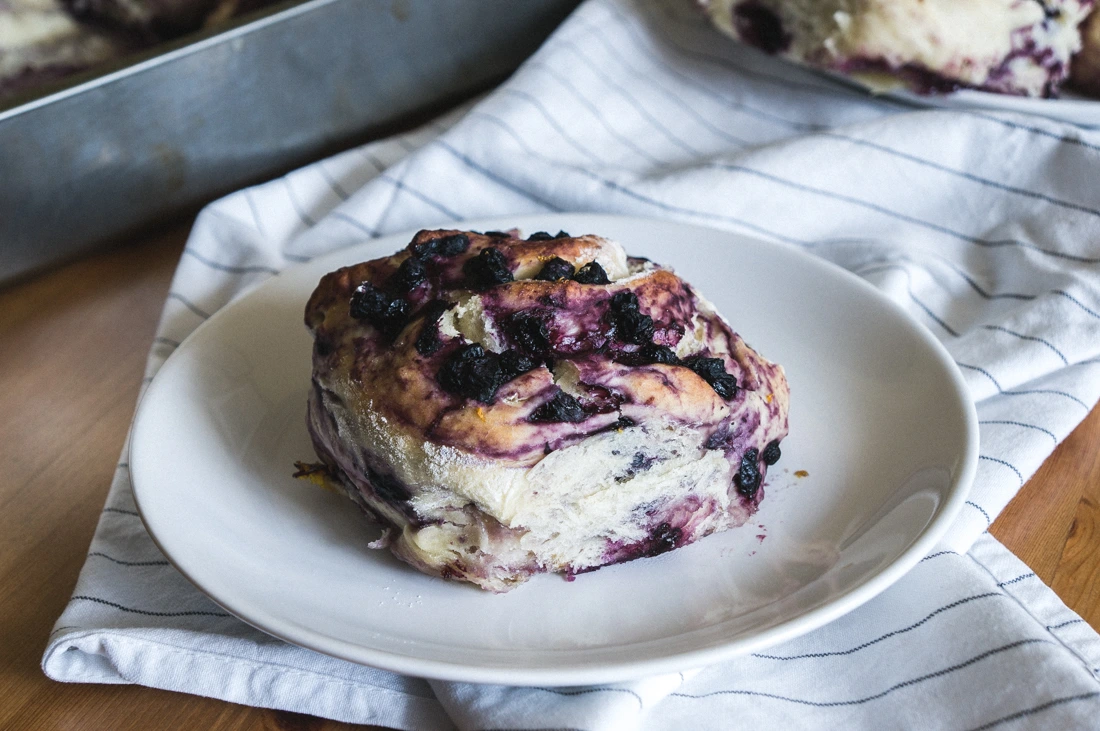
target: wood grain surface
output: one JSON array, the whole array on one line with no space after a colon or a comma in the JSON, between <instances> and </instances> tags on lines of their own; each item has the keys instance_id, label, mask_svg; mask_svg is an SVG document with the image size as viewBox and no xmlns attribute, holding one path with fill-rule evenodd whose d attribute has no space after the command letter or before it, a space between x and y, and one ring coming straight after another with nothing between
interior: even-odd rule
<instances>
[{"instance_id":1,"label":"wood grain surface","mask_svg":"<svg viewBox=\"0 0 1100 731\"><path fill-rule=\"evenodd\" d=\"M41 673L40 659L52 626L66 604L86 554L128 428L158 317L190 224L188 220L126 245L79 260L0 291L0 515L0 628L0 729L142 730L173 729L319 729L362 728L297 714L250 708L215 700L133 686L71 685L52 682ZM1100 449L1100 409L1096 409L1054 454L990 529L1095 628L1100 628Z\"/></svg>"}]
</instances>

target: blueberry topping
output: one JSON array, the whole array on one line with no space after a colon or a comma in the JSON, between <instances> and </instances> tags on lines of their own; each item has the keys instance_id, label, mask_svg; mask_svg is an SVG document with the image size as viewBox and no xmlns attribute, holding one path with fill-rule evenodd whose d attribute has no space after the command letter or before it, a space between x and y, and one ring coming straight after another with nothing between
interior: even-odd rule
<instances>
[{"instance_id":1,"label":"blueberry topping","mask_svg":"<svg viewBox=\"0 0 1100 731\"><path fill-rule=\"evenodd\" d=\"M539 361L535 359L523 354L516 350L507 350L500 354L499 359L501 374L501 382L504 383L508 382L519 376L532 370L539 365Z\"/></svg>"},{"instance_id":2,"label":"blueberry topping","mask_svg":"<svg viewBox=\"0 0 1100 731\"><path fill-rule=\"evenodd\" d=\"M426 357L435 353L443 346L439 336L438 321L443 312L450 308L450 303L439 301L434 301L426 306L422 312L423 322L420 332L415 343L415 348L419 354Z\"/></svg>"},{"instance_id":3,"label":"blueberry topping","mask_svg":"<svg viewBox=\"0 0 1100 731\"><path fill-rule=\"evenodd\" d=\"M610 319L615 328L617 337L624 342L642 345L650 343L654 333L654 324L651 317L640 312L638 298L633 292L625 291L614 294L610 301L609 310Z\"/></svg>"},{"instance_id":4,"label":"blueberry topping","mask_svg":"<svg viewBox=\"0 0 1100 731\"><path fill-rule=\"evenodd\" d=\"M512 234L502 231L497 231L486 231L484 235L493 238L512 238Z\"/></svg>"},{"instance_id":5,"label":"blueberry topping","mask_svg":"<svg viewBox=\"0 0 1100 731\"><path fill-rule=\"evenodd\" d=\"M508 267L508 260L498 249L490 247L480 251L477 256L469 259L463 264L463 271L471 288L476 289L482 289L513 281L513 276Z\"/></svg>"},{"instance_id":6,"label":"blueberry topping","mask_svg":"<svg viewBox=\"0 0 1100 731\"><path fill-rule=\"evenodd\" d=\"M682 364L690 369L706 381L720 397L726 400L732 399L737 391L737 383L735 377L726 372L722 359L697 356L683 360Z\"/></svg>"},{"instance_id":7,"label":"blueberry topping","mask_svg":"<svg viewBox=\"0 0 1100 731\"><path fill-rule=\"evenodd\" d=\"M762 454L762 458L765 464L771 466L778 462L781 457L781 452L779 442L778 440L774 440L766 446Z\"/></svg>"},{"instance_id":8,"label":"blueberry topping","mask_svg":"<svg viewBox=\"0 0 1100 731\"><path fill-rule=\"evenodd\" d=\"M567 422L574 423L582 421L587 417L577 399L563 391L559 390L552 399L535 409L528 418L529 422L535 423L554 422Z\"/></svg>"},{"instance_id":9,"label":"blueberry topping","mask_svg":"<svg viewBox=\"0 0 1100 731\"><path fill-rule=\"evenodd\" d=\"M486 403L491 403L502 381L501 367L497 355L486 352L479 344L469 344L461 347L445 362L438 374L437 379L442 388L447 392Z\"/></svg>"},{"instance_id":10,"label":"blueberry topping","mask_svg":"<svg viewBox=\"0 0 1100 731\"><path fill-rule=\"evenodd\" d=\"M605 285L611 283L605 271L598 262L592 261L580 268L572 278L575 281L582 284Z\"/></svg>"},{"instance_id":11,"label":"blueberry topping","mask_svg":"<svg viewBox=\"0 0 1100 731\"><path fill-rule=\"evenodd\" d=\"M679 359L671 348L653 343L648 343L637 351L622 354L617 361L632 366L640 366L654 364L676 365L680 363Z\"/></svg>"},{"instance_id":12,"label":"blueberry topping","mask_svg":"<svg viewBox=\"0 0 1100 731\"><path fill-rule=\"evenodd\" d=\"M537 241L554 240L564 238L569 238L569 234L563 230L559 230L557 234L552 235L547 232L543 231L536 232L530 235L527 239L527 241Z\"/></svg>"},{"instance_id":13,"label":"blueberry topping","mask_svg":"<svg viewBox=\"0 0 1100 731\"><path fill-rule=\"evenodd\" d=\"M739 493L751 499L756 495L760 485L761 477L757 462L759 454L757 449L753 448L746 451L741 460L738 472L733 478Z\"/></svg>"},{"instance_id":14,"label":"blueberry topping","mask_svg":"<svg viewBox=\"0 0 1100 731\"><path fill-rule=\"evenodd\" d=\"M672 550L676 548L682 539L682 529L673 527L668 522L662 522L650 533L648 545L643 555L647 557L653 557Z\"/></svg>"},{"instance_id":15,"label":"blueberry topping","mask_svg":"<svg viewBox=\"0 0 1100 731\"><path fill-rule=\"evenodd\" d=\"M647 362L661 364L674 365L679 363L679 359L671 348L661 345L651 343L646 345L638 352Z\"/></svg>"},{"instance_id":16,"label":"blueberry topping","mask_svg":"<svg viewBox=\"0 0 1100 731\"><path fill-rule=\"evenodd\" d=\"M413 255L421 259L434 256L452 257L464 252L468 249L470 243L467 234L459 233L430 239L414 245L413 250Z\"/></svg>"},{"instance_id":17,"label":"blueberry topping","mask_svg":"<svg viewBox=\"0 0 1100 731\"><path fill-rule=\"evenodd\" d=\"M394 337L405 327L411 305L403 299L390 297L370 283L365 281L356 288L351 297L349 310L353 318L366 321L388 337Z\"/></svg>"},{"instance_id":18,"label":"blueberry topping","mask_svg":"<svg viewBox=\"0 0 1100 731\"><path fill-rule=\"evenodd\" d=\"M537 355L548 355L551 349L550 334L547 322L549 314L535 310L527 310L513 313L505 319L504 328L519 348L526 352Z\"/></svg>"},{"instance_id":19,"label":"blueberry topping","mask_svg":"<svg viewBox=\"0 0 1100 731\"><path fill-rule=\"evenodd\" d=\"M423 260L414 254L404 260L388 282L388 288L392 291L402 294L407 293L427 279L427 271Z\"/></svg>"},{"instance_id":20,"label":"blueberry topping","mask_svg":"<svg viewBox=\"0 0 1100 731\"><path fill-rule=\"evenodd\" d=\"M575 267L567 261L559 257L555 257L546 262L534 279L542 281L554 282L559 280L573 278L575 271Z\"/></svg>"},{"instance_id":21,"label":"blueberry topping","mask_svg":"<svg viewBox=\"0 0 1100 731\"><path fill-rule=\"evenodd\" d=\"M724 447L729 439L730 435L728 428L722 428L709 436L704 444L704 448L710 450L718 449Z\"/></svg>"}]
</instances>

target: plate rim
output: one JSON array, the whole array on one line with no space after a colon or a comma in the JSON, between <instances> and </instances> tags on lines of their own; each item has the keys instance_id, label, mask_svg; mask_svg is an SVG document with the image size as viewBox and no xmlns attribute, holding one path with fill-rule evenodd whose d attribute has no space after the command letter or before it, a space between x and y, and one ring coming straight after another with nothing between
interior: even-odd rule
<instances>
[{"instance_id":1,"label":"plate rim","mask_svg":"<svg viewBox=\"0 0 1100 731\"><path fill-rule=\"evenodd\" d=\"M960 369L931 331L873 285L842 267L788 243L764 239L751 234L664 218L578 211L491 217L442 223L432 228L493 230L502 226L539 230L552 221L592 221L594 227L610 221L627 224L648 223L682 229L699 229L739 239L744 243L784 249L800 257L811 266L829 269L905 318L921 341L928 346L945 371L965 415L965 440L960 453L960 461L943 502L913 542L881 570L821 605L743 637L693 650L672 652L654 657L551 668L478 666L444 660L432 660L337 641L328 635L273 618L270 613L258 618L231 598L215 596L204 587L200 579L181 566L159 538L144 509L138 474L144 470L142 425L150 410L151 394L158 394L166 381L162 376L198 333L211 327L241 302L267 288L277 287L283 273L347 256L348 250L410 239L416 230L379 236L312 258L309 262L291 264L273 276L240 293L192 331L163 362L137 404L127 451L134 502L147 534L173 567L205 596L244 623L288 643L335 658L404 675L448 681L554 687L621 682L713 664L802 636L852 611L889 588L919 562L947 532L968 498L978 464L978 429L976 407L968 391ZM645 641L616 646L644 645Z\"/></svg>"}]
</instances>

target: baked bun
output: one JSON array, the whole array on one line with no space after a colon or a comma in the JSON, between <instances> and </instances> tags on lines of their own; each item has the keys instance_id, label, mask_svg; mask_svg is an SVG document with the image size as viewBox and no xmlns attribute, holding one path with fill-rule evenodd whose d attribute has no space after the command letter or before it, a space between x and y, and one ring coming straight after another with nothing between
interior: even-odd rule
<instances>
[{"instance_id":1,"label":"baked bun","mask_svg":"<svg viewBox=\"0 0 1100 731\"><path fill-rule=\"evenodd\" d=\"M925 94L968 88L1008 94L1041 97L1055 96L1068 75L1071 57L1082 47L1078 26L1093 7L1093 0L860 0L697 0L720 30L761 50L812 66L850 75L876 90L889 90L900 85Z\"/></svg>"},{"instance_id":2,"label":"baked bun","mask_svg":"<svg viewBox=\"0 0 1100 731\"><path fill-rule=\"evenodd\" d=\"M582 573L606 565L665 552L745 522L757 510L767 467L780 457L779 442L787 433L788 389L783 370L755 353L693 288L668 269L625 254L621 244L595 236L534 234L525 241L507 232L420 231L406 249L392 256L340 269L324 276L307 304L305 321L315 338L308 427L324 469L385 530L381 545L425 573L468 581L491 591L504 592L540 572Z\"/></svg>"}]
</instances>

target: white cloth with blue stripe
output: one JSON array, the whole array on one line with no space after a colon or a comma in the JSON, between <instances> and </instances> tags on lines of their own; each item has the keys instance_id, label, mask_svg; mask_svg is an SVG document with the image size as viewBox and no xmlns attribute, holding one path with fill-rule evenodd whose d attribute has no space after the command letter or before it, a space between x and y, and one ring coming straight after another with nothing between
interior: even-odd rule
<instances>
[{"instance_id":1,"label":"white cloth with blue stripe","mask_svg":"<svg viewBox=\"0 0 1100 731\"><path fill-rule=\"evenodd\" d=\"M587 729L724 728L765 724L786 728L1064 728L1093 726L1100 715L1100 637L984 530L1100 395L1100 134L1020 115L915 110L740 49L675 3L646 0L588 0L516 74L490 95L415 132L355 149L218 201L201 213L177 272L148 365L151 377L172 348L209 314L282 267L375 236L461 219L552 211L614 212L706 224L797 244L862 276L894 298L942 340L962 369L979 410L982 455L971 499L941 546L896 585L857 611L796 641L699 671L600 688L528 689L422 681L346 663L284 644L226 615L167 565L136 518L126 466L121 464L74 595L51 636L42 664L49 677L72 682L135 683L346 720L412 729L566 728Z\"/></svg>"}]
</instances>

